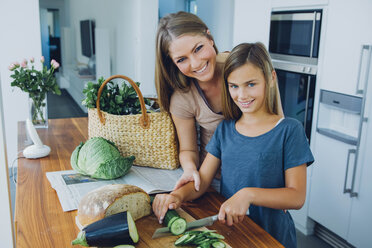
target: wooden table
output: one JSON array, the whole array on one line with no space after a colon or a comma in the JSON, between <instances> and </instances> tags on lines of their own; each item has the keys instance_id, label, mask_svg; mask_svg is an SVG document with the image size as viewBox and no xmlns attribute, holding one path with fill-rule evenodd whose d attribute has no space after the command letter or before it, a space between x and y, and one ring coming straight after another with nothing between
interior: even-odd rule
<instances>
[{"instance_id":1,"label":"wooden table","mask_svg":"<svg viewBox=\"0 0 372 248\"><path fill-rule=\"evenodd\" d=\"M51 148L50 156L40 159L19 159L18 164L18 171L15 213L16 241L17 248L44 247L52 248L72 247L71 242L76 236L79 231L75 224L76 211L63 212L56 192L50 185L44 173L51 171L70 170L70 157L72 152L79 143L86 140L88 136L87 126L88 122L87 118L72 118L70 119L59 119L49 120L49 128L37 130L42 141ZM246 217L242 223L229 227L216 222L211 228L216 230L226 237L226 242L233 247L284 247L250 219ZM185 204L182 208L193 217L197 219L216 214L224 198L212 189L199 199L191 203ZM24 122L19 122L18 127L18 148L21 152L28 145ZM141 236L141 221L137 221L137 227ZM158 247L156 246L142 243L140 247ZM154 225L158 225L155 221Z\"/></svg>"}]
</instances>

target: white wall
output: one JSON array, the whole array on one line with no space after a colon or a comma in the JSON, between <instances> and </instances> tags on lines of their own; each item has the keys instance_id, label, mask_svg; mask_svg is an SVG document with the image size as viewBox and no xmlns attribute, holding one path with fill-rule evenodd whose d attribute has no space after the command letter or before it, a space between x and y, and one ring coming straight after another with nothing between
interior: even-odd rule
<instances>
[{"instance_id":1,"label":"white wall","mask_svg":"<svg viewBox=\"0 0 372 248\"><path fill-rule=\"evenodd\" d=\"M41 45L39 15L39 4L38 0L16 0L12 1L1 1L0 6L0 33L2 38L0 40L0 64L1 84L2 90L1 99L4 105L4 122L6 137L7 157L10 162L17 157L17 122L25 120L28 116L28 98L26 94L17 89L12 90L10 85L11 81L8 65L14 61L19 61L24 58L34 57L37 61L41 55ZM2 247L12 247L11 235L9 234L10 222L8 221L10 213L8 200L3 200L0 205L1 221L0 238ZM9 193L5 192L6 187L4 187L6 175L6 170L0 169L1 185L1 199L9 199ZM0 150L1 156L0 165L3 169L5 165L3 154L4 149L3 144L3 137L0 137Z\"/></svg>"},{"instance_id":2,"label":"white wall","mask_svg":"<svg viewBox=\"0 0 372 248\"><path fill-rule=\"evenodd\" d=\"M232 49L233 37L234 4L234 0L197 0L197 14L206 24L210 30L213 36L217 46L220 52L226 51L230 51Z\"/></svg>"},{"instance_id":3,"label":"white wall","mask_svg":"<svg viewBox=\"0 0 372 248\"><path fill-rule=\"evenodd\" d=\"M244 0L235 0L234 12L233 41L234 46L244 42L261 42L268 46L269 36L270 21L271 11L271 0L260 1L262 0L252 0L248 1Z\"/></svg>"},{"instance_id":4,"label":"white wall","mask_svg":"<svg viewBox=\"0 0 372 248\"><path fill-rule=\"evenodd\" d=\"M7 152L9 161L13 161L17 156L17 122L25 120L28 116L28 95L17 88L12 89L10 85L11 81L8 65L15 61L20 61L25 58L35 57L35 64L39 65L39 60L41 56L41 42L40 33L39 10L39 4L38 0L15 0L13 1L1 1L0 6L0 33L2 38L0 40L0 66L2 89L2 98L4 105L4 110L5 126L7 145Z\"/></svg>"},{"instance_id":5,"label":"white wall","mask_svg":"<svg viewBox=\"0 0 372 248\"><path fill-rule=\"evenodd\" d=\"M81 55L80 35L79 26L80 20L89 19L94 19L96 28L108 29L110 36L111 74L123 74L130 77L135 81L141 82L141 90L143 94L155 94L154 79L155 55L155 36L158 19L158 1L148 0L111 0L109 3L101 0L76 0L69 2L69 9L70 21L73 37L72 42L75 42L76 51L73 55L78 62L87 63L87 58Z\"/></svg>"},{"instance_id":6,"label":"white wall","mask_svg":"<svg viewBox=\"0 0 372 248\"><path fill-rule=\"evenodd\" d=\"M0 198L3 199L0 204L0 219L2 223L0 226L0 238L2 245L2 247L7 248L14 247L13 233L12 231L13 227L12 225L13 221L11 209L10 198L9 175L8 171L6 149L5 144L5 140L3 108L2 98L0 98ZM0 83L0 96L1 94L1 85Z\"/></svg>"}]
</instances>

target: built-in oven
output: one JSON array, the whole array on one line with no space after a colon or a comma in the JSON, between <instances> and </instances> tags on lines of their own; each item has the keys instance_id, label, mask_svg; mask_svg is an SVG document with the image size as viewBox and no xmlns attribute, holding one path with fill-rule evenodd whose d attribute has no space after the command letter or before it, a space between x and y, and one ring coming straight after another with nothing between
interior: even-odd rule
<instances>
[{"instance_id":1,"label":"built-in oven","mask_svg":"<svg viewBox=\"0 0 372 248\"><path fill-rule=\"evenodd\" d=\"M304 65L289 62L279 61L273 61L274 66L276 69L277 76L282 105L285 116L294 118L298 120L303 124L306 135L310 143L313 115L314 99L316 80L316 73L317 69L316 66Z\"/></svg>"},{"instance_id":2,"label":"built-in oven","mask_svg":"<svg viewBox=\"0 0 372 248\"><path fill-rule=\"evenodd\" d=\"M322 15L322 10L297 10L295 11L276 11L272 12L271 17L270 35L269 44L269 51L273 59L284 60L291 60L292 56L297 58L293 62L299 62L307 64L317 64L317 61L319 50L320 32Z\"/></svg>"},{"instance_id":3,"label":"built-in oven","mask_svg":"<svg viewBox=\"0 0 372 248\"><path fill-rule=\"evenodd\" d=\"M313 116L314 98L316 83L316 78L319 50L321 28L322 12L321 8L312 10L272 11L271 20L269 44L269 50L278 79L279 88L284 114L287 117L291 117L297 119L303 124L307 137L310 143Z\"/></svg>"}]
</instances>

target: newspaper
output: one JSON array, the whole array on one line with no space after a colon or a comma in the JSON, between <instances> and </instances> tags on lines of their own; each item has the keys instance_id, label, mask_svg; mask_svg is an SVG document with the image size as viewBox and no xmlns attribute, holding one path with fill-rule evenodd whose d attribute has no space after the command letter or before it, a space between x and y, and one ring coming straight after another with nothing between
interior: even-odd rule
<instances>
[{"instance_id":1,"label":"newspaper","mask_svg":"<svg viewBox=\"0 0 372 248\"><path fill-rule=\"evenodd\" d=\"M174 170L168 170L136 166L132 166L129 172L123 177L112 180L95 179L90 177L79 174L73 170L49 172L45 173L51 185L56 191L63 210L64 212L69 211L76 210L82 197L89 192L105 185L114 184L128 184L135 185L141 188L149 194L165 192L171 192L177 181L181 176L183 172L181 168Z\"/></svg>"}]
</instances>

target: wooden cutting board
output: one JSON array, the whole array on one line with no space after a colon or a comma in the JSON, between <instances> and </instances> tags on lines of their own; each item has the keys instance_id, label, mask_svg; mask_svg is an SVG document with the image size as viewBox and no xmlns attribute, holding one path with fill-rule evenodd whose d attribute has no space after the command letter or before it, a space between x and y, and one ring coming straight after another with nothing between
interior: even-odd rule
<instances>
[{"instance_id":1,"label":"wooden cutting board","mask_svg":"<svg viewBox=\"0 0 372 248\"><path fill-rule=\"evenodd\" d=\"M149 248L147 247L156 248L162 248L175 247L174 242L181 236L172 236L174 235L152 239L152 236L157 228L165 227L159 224L157 219L153 213L152 215L142 218L136 221L137 229L140 237L140 241L136 244L135 248ZM177 211L181 217L185 218L188 223L195 220L194 218L183 210L179 208ZM205 226L194 230L208 230ZM226 247L232 248L227 243ZM187 247L192 247L191 245Z\"/></svg>"}]
</instances>

